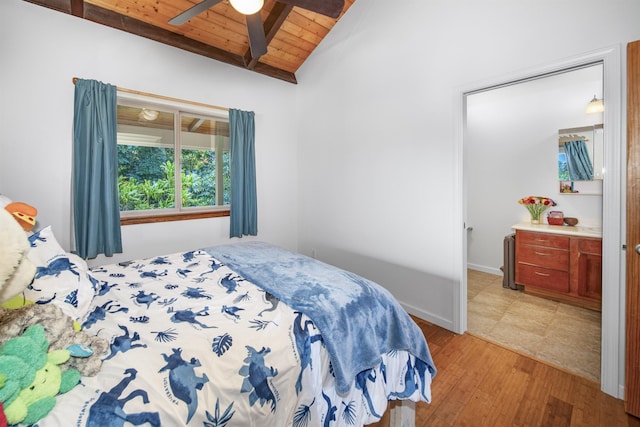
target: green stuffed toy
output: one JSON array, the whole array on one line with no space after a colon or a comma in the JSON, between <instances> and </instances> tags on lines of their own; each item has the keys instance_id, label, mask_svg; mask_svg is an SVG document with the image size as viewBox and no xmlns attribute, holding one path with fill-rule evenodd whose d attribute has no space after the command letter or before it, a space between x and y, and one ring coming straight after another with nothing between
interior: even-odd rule
<instances>
[{"instance_id":1,"label":"green stuffed toy","mask_svg":"<svg viewBox=\"0 0 640 427\"><path fill-rule=\"evenodd\" d=\"M33 424L48 414L55 405L55 396L60 393L66 393L77 385L80 379L80 374L75 368L64 371L58 366L70 359L70 352L66 350L55 350L47 353L49 344L45 336L44 328L37 324L29 327L21 336L13 338L5 343L0 349L0 374L6 378L4 386L0 390L0 401L4 406L4 411L9 425L21 423ZM21 386L15 393L17 385ZM10 384L10 389L6 390Z\"/></svg>"},{"instance_id":2,"label":"green stuffed toy","mask_svg":"<svg viewBox=\"0 0 640 427\"><path fill-rule=\"evenodd\" d=\"M43 341L37 337L38 333L34 328L34 330L26 331L21 336L15 337L6 342L0 349L0 373L4 379L4 385L0 390L0 401L5 407L13 401L23 389L30 385L35 378L35 372L43 366L46 360L46 340Z\"/></svg>"}]
</instances>

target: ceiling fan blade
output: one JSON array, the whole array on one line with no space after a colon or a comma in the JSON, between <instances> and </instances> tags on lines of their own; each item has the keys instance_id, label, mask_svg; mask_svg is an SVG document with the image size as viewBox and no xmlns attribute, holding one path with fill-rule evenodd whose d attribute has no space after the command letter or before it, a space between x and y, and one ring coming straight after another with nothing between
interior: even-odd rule
<instances>
[{"instance_id":1,"label":"ceiling fan blade","mask_svg":"<svg viewBox=\"0 0 640 427\"><path fill-rule=\"evenodd\" d=\"M250 15L245 15L251 53L253 58L258 58L267 53L267 44L260 12Z\"/></svg>"},{"instance_id":2,"label":"ceiling fan blade","mask_svg":"<svg viewBox=\"0 0 640 427\"><path fill-rule=\"evenodd\" d=\"M333 18L339 17L343 10L345 4L344 0L277 0L280 2L292 5L314 12Z\"/></svg>"},{"instance_id":3,"label":"ceiling fan blade","mask_svg":"<svg viewBox=\"0 0 640 427\"><path fill-rule=\"evenodd\" d=\"M168 21L172 25L180 25L186 22L192 18L208 9L221 2L223 0L205 0L195 5L183 12Z\"/></svg>"}]
</instances>

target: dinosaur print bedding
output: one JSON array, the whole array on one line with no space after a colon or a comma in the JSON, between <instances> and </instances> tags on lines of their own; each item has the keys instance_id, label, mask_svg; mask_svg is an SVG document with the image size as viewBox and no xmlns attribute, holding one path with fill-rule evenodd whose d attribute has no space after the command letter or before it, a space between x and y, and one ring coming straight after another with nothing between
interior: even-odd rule
<instances>
[{"instance_id":1,"label":"dinosaur print bedding","mask_svg":"<svg viewBox=\"0 0 640 427\"><path fill-rule=\"evenodd\" d=\"M82 377L81 383L68 393L59 396L52 412L38 423L39 427L81 426L100 427L133 426L196 426L201 427L264 426L283 427L358 426L377 421L386 409L388 400L403 399L430 401L430 374L417 375L420 360L404 350L391 351L383 355L378 366L359 373L346 393L338 394L331 358L320 333L311 319L304 313L296 311L204 251L198 250L97 267L87 272L96 292L86 312L78 319L86 332L106 339L111 344L103 356L102 370L94 377Z\"/></svg>"}]
</instances>

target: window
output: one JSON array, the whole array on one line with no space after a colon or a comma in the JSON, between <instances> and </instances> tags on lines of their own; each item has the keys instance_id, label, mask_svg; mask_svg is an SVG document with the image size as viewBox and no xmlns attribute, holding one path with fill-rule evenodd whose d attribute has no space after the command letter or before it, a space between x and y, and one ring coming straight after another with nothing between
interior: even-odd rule
<instances>
[{"instance_id":1,"label":"window","mask_svg":"<svg viewBox=\"0 0 640 427\"><path fill-rule=\"evenodd\" d=\"M560 146L558 156L558 181L569 181L571 180L568 167L567 161L566 154L564 150L564 147Z\"/></svg>"},{"instance_id":2,"label":"window","mask_svg":"<svg viewBox=\"0 0 640 427\"><path fill-rule=\"evenodd\" d=\"M151 222L195 217L228 215L230 200L230 150L228 112L206 108L186 108L182 105L155 103L147 99L122 97L119 93L117 109L118 179L121 217L124 223Z\"/></svg>"}]
</instances>

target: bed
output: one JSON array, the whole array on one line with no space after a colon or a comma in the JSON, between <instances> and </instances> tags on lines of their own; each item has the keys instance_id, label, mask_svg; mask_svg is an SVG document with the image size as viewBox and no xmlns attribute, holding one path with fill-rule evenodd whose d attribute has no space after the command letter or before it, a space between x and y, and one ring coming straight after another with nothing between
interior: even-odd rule
<instances>
[{"instance_id":1,"label":"bed","mask_svg":"<svg viewBox=\"0 0 640 427\"><path fill-rule=\"evenodd\" d=\"M82 327L82 332L105 339L109 346L100 356L102 363L98 373L81 377L80 383L69 392L57 396L55 408L36 424L40 427L65 426L233 426L359 426L379 421L391 401L414 402L431 400L430 383L436 372L427 344L419 328L387 291L362 277L265 242L236 243L89 268L81 259L62 250L49 226L30 236L30 257L38 267L35 280L21 296L43 306L54 304ZM392 418L392 424L411 425L412 405Z\"/></svg>"}]
</instances>

